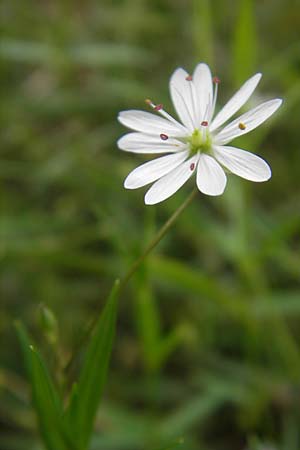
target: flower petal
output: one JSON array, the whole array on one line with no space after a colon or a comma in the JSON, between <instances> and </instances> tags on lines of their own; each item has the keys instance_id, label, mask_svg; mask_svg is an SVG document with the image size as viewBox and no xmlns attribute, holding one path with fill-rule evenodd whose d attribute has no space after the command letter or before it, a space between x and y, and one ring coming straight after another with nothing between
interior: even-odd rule
<instances>
[{"instance_id":1,"label":"flower petal","mask_svg":"<svg viewBox=\"0 0 300 450\"><path fill-rule=\"evenodd\" d=\"M147 192L145 196L145 203L149 205L155 204L161 202L169 197L179 190L182 185L191 177L194 172L198 159L198 155L194 155L171 172L160 179L155 183L152 186Z\"/></svg>"},{"instance_id":2,"label":"flower petal","mask_svg":"<svg viewBox=\"0 0 300 450\"><path fill-rule=\"evenodd\" d=\"M226 184L227 179L223 169L214 158L204 153L200 155L197 170L197 180L196 178L198 188L202 193L213 196L221 195L224 191Z\"/></svg>"},{"instance_id":3,"label":"flower petal","mask_svg":"<svg viewBox=\"0 0 300 450\"><path fill-rule=\"evenodd\" d=\"M262 75L261 73L257 73L243 84L242 86L224 106L215 117L212 122L210 126L210 131L214 131L216 129L224 123L238 111L247 101L257 86L260 80Z\"/></svg>"},{"instance_id":4,"label":"flower petal","mask_svg":"<svg viewBox=\"0 0 300 450\"><path fill-rule=\"evenodd\" d=\"M263 159L256 155L247 151L237 148L229 146L214 146L213 148L216 159L225 167L235 174L245 179L256 182L260 182L267 181L271 176L271 170L268 164Z\"/></svg>"},{"instance_id":5,"label":"flower petal","mask_svg":"<svg viewBox=\"0 0 300 450\"><path fill-rule=\"evenodd\" d=\"M177 68L171 77L170 82L170 92L173 104L178 116L185 126L191 131L195 128L197 121L195 106L196 105L195 100L193 97L193 81L186 78L190 76L183 68Z\"/></svg>"},{"instance_id":6,"label":"flower petal","mask_svg":"<svg viewBox=\"0 0 300 450\"><path fill-rule=\"evenodd\" d=\"M146 185L162 177L174 169L186 159L188 155L188 151L184 151L178 153L161 157L151 161L145 163L133 170L126 178L124 183L124 187L128 189L135 189Z\"/></svg>"},{"instance_id":7,"label":"flower petal","mask_svg":"<svg viewBox=\"0 0 300 450\"><path fill-rule=\"evenodd\" d=\"M216 144L225 144L237 137L247 133L251 131L257 127L266 120L278 109L282 102L282 99L275 99L263 103L244 114L229 124L222 130L216 135L214 140Z\"/></svg>"},{"instance_id":8,"label":"flower petal","mask_svg":"<svg viewBox=\"0 0 300 450\"><path fill-rule=\"evenodd\" d=\"M159 135L162 133L172 137L183 137L188 134L188 130L182 125L178 121L177 123L173 123L165 119L148 112L137 110L130 110L126 111L123 111L119 113L118 119L122 124L131 129L149 134Z\"/></svg>"},{"instance_id":9,"label":"flower petal","mask_svg":"<svg viewBox=\"0 0 300 450\"><path fill-rule=\"evenodd\" d=\"M157 136L152 135L148 135L141 133L137 132L135 133L129 133L123 136L118 140L117 144L120 149L126 151L136 153L146 154L165 153L170 153L177 152L183 150L187 147L186 144L180 141L173 138L169 138L165 140Z\"/></svg>"},{"instance_id":10,"label":"flower petal","mask_svg":"<svg viewBox=\"0 0 300 450\"><path fill-rule=\"evenodd\" d=\"M204 120L208 120L208 115L211 111L213 98L213 89L212 78L210 69L207 64L201 63L196 66L193 76L193 80L197 96L198 106L198 112L197 123L200 124Z\"/></svg>"}]
</instances>

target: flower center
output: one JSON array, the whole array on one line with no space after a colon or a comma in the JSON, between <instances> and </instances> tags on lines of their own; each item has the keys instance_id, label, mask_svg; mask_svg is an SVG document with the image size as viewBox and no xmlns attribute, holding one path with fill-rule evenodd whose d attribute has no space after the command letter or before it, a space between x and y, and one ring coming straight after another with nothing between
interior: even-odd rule
<instances>
[{"instance_id":1,"label":"flower center","mask_svg":"<svg viewBox=\"0 0 300 450\"><path fill-rule=\"evenodd\" d=\"M200 129L195 129L193 133L187 140L189 144L190 148L190 154L192 155L196 154L200 152L210 153L212 145L212 141L208 128L204 128L199 130Z\"/></svg>"}]
</instances>

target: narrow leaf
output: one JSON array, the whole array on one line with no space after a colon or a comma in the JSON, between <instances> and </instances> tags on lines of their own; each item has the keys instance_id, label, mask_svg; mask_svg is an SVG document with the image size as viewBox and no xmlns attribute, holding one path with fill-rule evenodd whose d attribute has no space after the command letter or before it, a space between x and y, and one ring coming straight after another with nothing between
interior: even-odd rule
<instances>
[{"instance_id":1,"label":"narrow leaf","mask_svg":"<svg viewBox=\"0 0 300 450\"><path fill-rule=\"evenodd\" d=\"M140 276L136 284L135 310L136 322L141 342L144 360L147 370L153 371L157 368L157 364L159 344L161 337L161 328L160 319L155 299L152 292L146 276L140 270Z\"/></svg>"},{"instance_id":2,"label":"narrow leaf","mask_svg":"<svg viewBox=\"0 0 300 450\"><path fill-rule=\"evenodd\" d=\"M238 15L235 28L233 44L233 72L235 75L236 86L238 86L254 73L257 60L257 46L254 11L254 4L253 0L242 0L239 5L240 9Z\"/></svg>"},{"instance_id":3,"label":"narrow leaf","mask_svg":"<svg viewBox=\"0 0 300 450\"><path fill-rule=\"evenodd\" d=\"M80 448L85 449L87 446L91 435L95 418L104 387L106 379L112 346L115 331L115 327L117 312L117 302L119 291L119 281L116 281L105 307L96 324L94 333L90 341L87 351L86 357L81 371L78 383L73 393L67 413L72 423L72 427L77 436Z\"/></svg>"},{"instance_id":4,"label":"narrow leaf","mask_svg":"<svg viewBox=\"0 0 300 450\"><path fill-rule=\"evenodd\" d=\"M173 450L184 444L184 440L182 437L178 439L173 442L166 447L161 448L158 450Z\"/></svg>"},{"instance_id":5,"label":"narrow leaf","mask_svg":"<svg viewBox=\"0 0 300 450\"><path fill-rule=\"evenodd\" d=\"M193 0L193 26L194 44L196 51L196 61L204 61L211 65L213 64L214 51L213 46L214 39L213 38L212 13L212 3L208 0Z\"/></svg>"},{"instance_id":6,"label":"narrow leaf","mask_svg":"<svg viewBox=\"0 0 300 450\"><path fill-rule=\"evenodd\" d=\"M40 430L45 444L48 450L68 450L77 448L71 441L64 426L63 417L63 407L59 396L53 384L47 369L41 357L32 344L27 332L21 323L17 322L16 327L24 358L28 375L31 385L33 402L38 418Z\"/></svg>"}]
</instances>

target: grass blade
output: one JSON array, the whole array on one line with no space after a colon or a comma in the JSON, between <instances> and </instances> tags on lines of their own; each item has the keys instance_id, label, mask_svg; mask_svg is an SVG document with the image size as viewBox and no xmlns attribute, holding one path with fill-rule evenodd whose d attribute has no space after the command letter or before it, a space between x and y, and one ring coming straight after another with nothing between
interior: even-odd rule
<instances>
[{"instance_id":1,"label":"grass blade","mask_svg":"<svg viewBox=\"0 0 300 450\"><path fill-rule=\"evenodd\" d=\"M63 417L63 407L59 396L53 384L47 369L41 357L38 352L31 343L31 341L25 329L19 321L16 325L17 332L21 346L28 374L31 384L33 401L38 417L40 429L45 444L48 450L67 450L76 449L76 446L72 443L64 424Z\"/></svg>"},{"instance_id":2,"label":"grass blade","mask_svg":"<svg viewBox=\"0 0 300 450\"><path fill-rule=\"evenodd\" d=\"M91 435L94 421L105 383L110 357L115 330L115 326L117 313L117 303L119 291L119 282L117 281L114 286L105 307L98 320L95 327L95 331L91 339L88 347L86 356L79 379L78 384L74 390L67 413L71 422L74 433L77 433L77 440L81 449L86 449Z\"/></svg>"},{"instance_id":3,"label":"grass blade","mask_svg":"<svg viewBox=\"0 0 300 450\"><path fill-rule=\"evenodd\" d=\"M204 61L209 64L213 64L214 51L213 50L213 34L212 19L211 2L208 0L193 0L193 27L194 43L196 51L196 61Z\"/></svg>"},{"instance_id":4,"label":"grass blade","mask_svg":"<svg viewBox=\"0 0 300 450\"><path fill-rule=\"evenodd\" d=\"M257 60L257 47L255 23L254 6L253 0L242 0L235 28L232 53L233 53L233 72L235 75L235 80L236 86L238 86L254 73Z\"/></svg>"},{"instance_id":5,"label":"grass blade","mask_svg":"<svg viewBox=\"0 0 300 450\"><path fill-rule=\"evenodd\" d=\"M164 447L157 450L173 450L184 444L184 440L181 436L181 438L177 439L166 447Z\"/></svg>"}]
</instances>

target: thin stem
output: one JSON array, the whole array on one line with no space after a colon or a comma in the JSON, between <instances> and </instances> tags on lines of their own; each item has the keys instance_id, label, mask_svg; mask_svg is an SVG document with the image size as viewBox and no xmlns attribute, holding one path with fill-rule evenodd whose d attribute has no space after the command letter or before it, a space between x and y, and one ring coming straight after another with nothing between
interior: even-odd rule
<instances>
[{"instance_id":1,"label":"thin stem","mask_svg":"<svg viewBox=\"0 0 300 450\"><path fill-rule=\"evenodd\" d=\"M148 245L144 251L133 263L121 281L119 287L120 294L124 289L131 278L140 266L144 261L148 255L156 246L161 240L174 223L178 217L191 202L195 196L198 191L196 187L186 199L180 206L165 223L159 230ZM92 333L95 325L97 321L97 314L94 320L93 320L84 336L83 336L78 345L77 352L71 356L68 362L65 367L65 372L69 372L73 366L77 354L80 349L84 343Z\"/></svg>"},{"instance_id":2,"label":"thin stem","mask_svg":"<svg viewBox=\"0 0 300 450\"><path fill-rule=\"evenodd\" d=\"M124 289L128 282L136 271L146 258L151 251L152 251L165 235L171 227L181 213L191 202L195 196L197 192L197 188L195 188L181 205L164 224L153 238L144 251L134 262L131 266L126 274L120 283L120 292Z\"/></svg>"}]
</instances>

